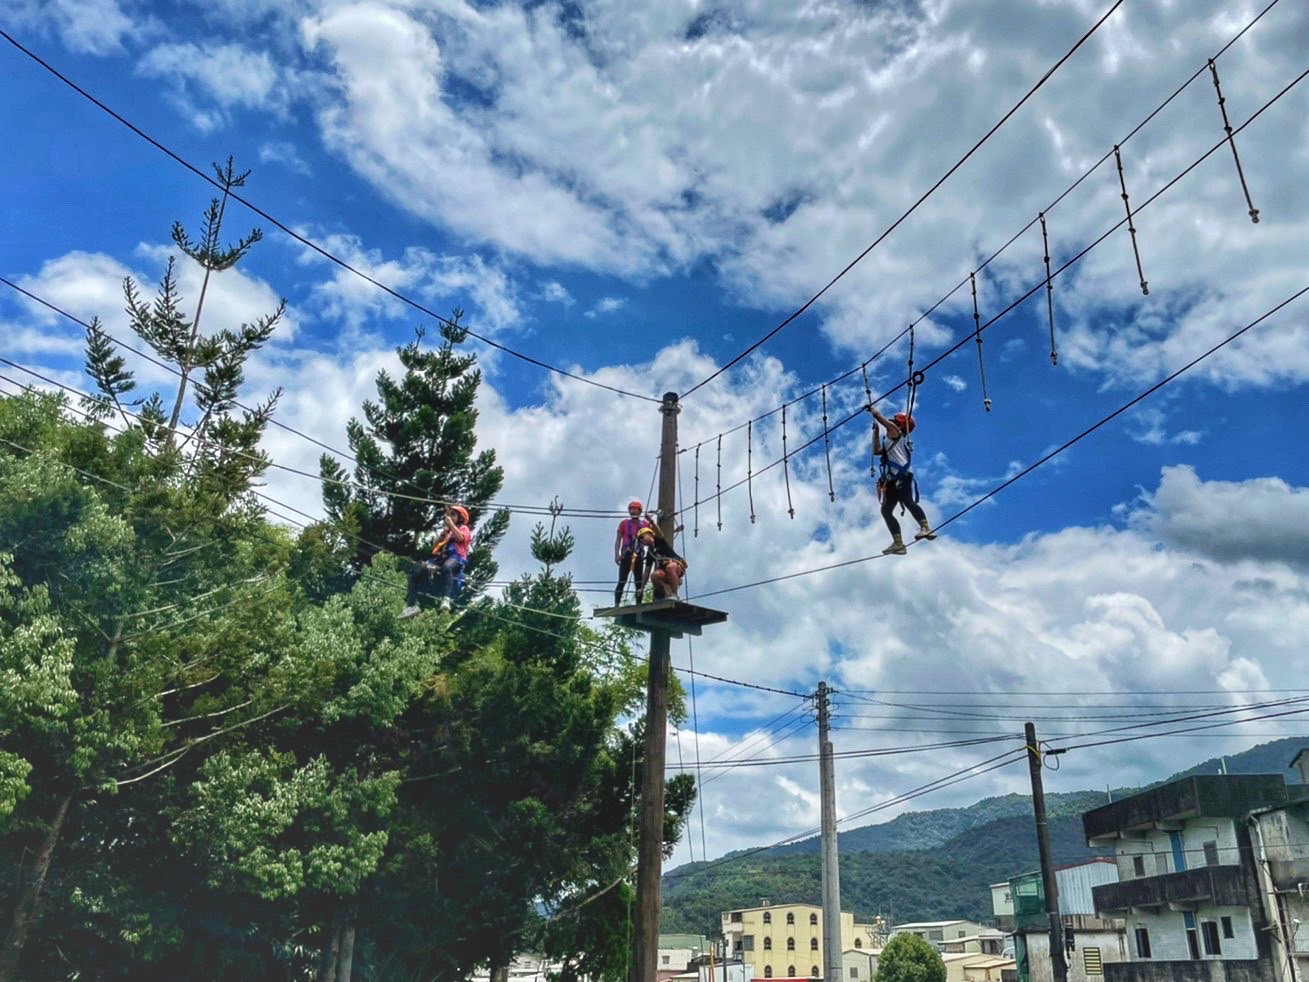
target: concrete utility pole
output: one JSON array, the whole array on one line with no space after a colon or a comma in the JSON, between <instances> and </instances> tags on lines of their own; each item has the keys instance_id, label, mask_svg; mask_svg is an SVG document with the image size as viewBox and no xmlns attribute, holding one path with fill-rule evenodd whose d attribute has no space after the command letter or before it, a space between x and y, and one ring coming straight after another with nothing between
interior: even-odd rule
<instances>
[{"instance_id":1,"label":"concrete utility pole","mask_svg":"<svg viewBox=\"0 0 1309 982\"><path fill-rule=\"evenodd\" d=\"M661 871L665 806L665 768L666 758L667 692L670 667L670 632L653 629L650 640L644 763L641 789L634 933L629 982L652 982L657 976L658 929L661 906ZM658 521L661 537L672 543L676 509L677 419L680 410L677 393L664 394L660 409L663 416L658 489Z\"/></svg>"},{"instance_id":2,"label":"concrete utility pole","mask_svg":"<svg viewBox=\"0 0 1309 982\"><path fill-rule=\"evenodd\" d=\"M821 849L822 857L821 872L823 915L823 945L824 979L833 982L841 978L842 962L841 916L833 750L829 735L829 690L826 681L818 684L817 699L820 761Z\"/></svg>"},{"instance_id":3,"label":"concrete utility pole","mask_svg":"<svg viewBox=\"0 0 1309 982\"><path fill-rule=\"evenodd\" d=\"M1049 923L1049 941L1053 976L1054 982L1067 982L1067 966L1063 942L1061 921L1058 907L1057 884L1050 851L1048 823L1046 814L1042 778L1042 762L1033 722L1025 724L1025 736L1032 790L1032 794L1044 896Z\"/></svg>"}]
</instances>

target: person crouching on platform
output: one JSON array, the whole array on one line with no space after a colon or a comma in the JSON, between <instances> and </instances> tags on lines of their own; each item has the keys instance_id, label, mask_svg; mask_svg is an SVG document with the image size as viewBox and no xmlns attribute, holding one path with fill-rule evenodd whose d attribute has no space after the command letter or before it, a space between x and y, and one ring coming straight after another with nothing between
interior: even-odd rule
<instances>
[{"instance_id":1,"label":"person crouching on platform","mask_svg":"<svg viewBox=\"0 0 1309 982\"><path fill-rule=\"evenodd\" d=\"M676 599L679 587L688 565L684 559L674 551L667 541L651 525L640 530L639 537L645 547L648 578L653 587L654 599Z\"/></svg>"}]
</instances>

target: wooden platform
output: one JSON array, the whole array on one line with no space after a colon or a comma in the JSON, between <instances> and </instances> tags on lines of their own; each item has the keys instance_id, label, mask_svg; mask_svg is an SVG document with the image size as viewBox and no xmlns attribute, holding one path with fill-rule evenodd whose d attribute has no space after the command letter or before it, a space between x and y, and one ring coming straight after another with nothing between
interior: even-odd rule
<instances>
[{"instance_id":1,"label":"wooden platform","mask_svg":"<svg viewBox=\"0 0 1309 982\"><path fill-rule=\"evenodd\" d=\"M727 612L717 610L673 599L665 599L647 603L598 608L592 612L595 617L611 617L622 626L650 632L657 631L679 638L685 635L700 636L703 627L724 622L728 616Z\"/></svg>"}]
</instances>

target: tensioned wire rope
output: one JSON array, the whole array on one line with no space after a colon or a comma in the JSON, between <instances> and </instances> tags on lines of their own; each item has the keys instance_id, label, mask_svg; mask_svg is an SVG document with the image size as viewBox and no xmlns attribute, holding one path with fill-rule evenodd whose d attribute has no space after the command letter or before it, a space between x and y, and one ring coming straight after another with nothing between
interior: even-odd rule
<instances>
[{"instance_id":1,"label":"tensioned wire rope","mask_svg":"<svg viewBox=\"0 0 1309 982\"><path fill-rule=\"evenodd\" d=\"M859 364L823 383L799 394L786 403L790 405L806 400L860 372L870 366L897 342L931 315L971 281L965 275L958 283L887 342L873 355ZM1130 141L1204 73L1210 62L1216 62L1281 1L1271 0L1209 59L1115 144L1119 149ZM1035 217L1031 219L972 271L978 273L987 268L1038 222L1043 215L1048 215L1071 193L1114 155L1111 149L1088 168ZM778 407L723 431L720 436L730 435L752 424L756 424L780 412L782 407ZM688 444L679 453L710 441L702 440Z\"/></svg>"},{"instance_id":2,"label":"tensioned wire rope","mask_svg":"<svg viewBox=\"0 0 1309 982\"><path fill-rule=\"evenodd\" d=\"M684 399L722 374L765 343L798 318L889 236L979 150L1096 32L1121 5L1124 0L1115 0L1108 10L1077 41L980 139L898 218L855 258L815 294L780 323L702 380L689 388L679 397Z\"/></svg>"},{"instance_id":3,"label":"tensioned wire rope","mask_svg":"<svg viewBox=\"0 0 1309 982\"><path fill-rule=\"evenodd\" d=\"M937 525L936 529L943 529L1070 448L1074 445L1208 358L1304 295L1309 290L1309 286L1305 286L1258 317L1190 361L1118 408L981 496ZM799 577L860 564L885 557L883 553L875 554L702 593L691 599L701 599L789 580ZM918 544L909 542L906 547Z\"/></svg>"},{"instance_id":4,"label":"tensioned wire rope","mask_svg":"<svg viewBox=\"0 0 1309 982\"><path fill-rule=\"evenodd\" d=\"M975 332L966 334L957 342L927 363L921 371L925 372L935 367L1020 307L1044 288L1047 282L1056 279L1102 244L1114 233L1130 222L1125 217L1115 222L1099 236L1050 273L1049 278L1041 277L1036 284L976 328ZM711 501L756 479L762 474L795 457L836 431L863 415L867 407L861 406L785 455L751 472L745 477L716 491L714 495L696 500L688 507L693 508ZM1217 151L1227 145L1229 137L1225 136L1133 209L1134 218L1171 189ZM1309 75L1307 68L1231 131L1233 137L1247 128ZM875 397L871 404L881 403L899 390L911 384L913 378L907 377Z\"/></svg>"},{"instance_id":5,"label":"tensioned wire rope","mask_svg":"<svg viewBox=\"0 0 1309 982\"><path fill-rule=\"evenodd\" d=\"M374 278L289 226L233 189L224 185L134 124L21 43L8 32L0 28L0 37L74 91L161 152L204 181L233 199L292 239L333 264L361 279L395 299L443 325L455 328L494 349L554 374L627 397L657 403L662 401L653 396L633 392L577 374L516 350L442 316L421 303Z\"/></svg>"}]
</instances>

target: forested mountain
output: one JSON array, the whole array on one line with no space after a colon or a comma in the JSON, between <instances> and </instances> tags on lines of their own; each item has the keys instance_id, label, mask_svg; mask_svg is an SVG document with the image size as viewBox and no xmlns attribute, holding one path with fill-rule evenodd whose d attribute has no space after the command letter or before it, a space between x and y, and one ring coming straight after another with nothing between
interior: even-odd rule
<instances>
[{"instance_id":1,"label":"forested mountain","mask_svg":"<svg viewBox=\"0 0 1309 982\"><path fill-rule=\"evenodd\" d=\"M864 921L879 913L898 922L953 917L989 922L992 918L989 885L1035 868L1038 862L1030 797L1015 794L985 798L967 807L905 813L887 822L840 833L842 907ZM756 905L765 896L775 903L821 903L818 837L752 854L744 850L731 862L687 864L665 875L663 931L719 934L722 911ZM1108 801L1108 790L1047 794L1052 851L1057 863L1066 863L1105 853L1087 848L1082 835L1081 814ZM1225 758L1227 773L1283 773L1290 782L1300 778L1286 766L1309 738L1287 737ZM1219 773L1223 759L1213 758L1158 781L1162 783L1197 774ZM1113 789L1114 799L1136 789Z\"/></svg>"}]
</instances>

